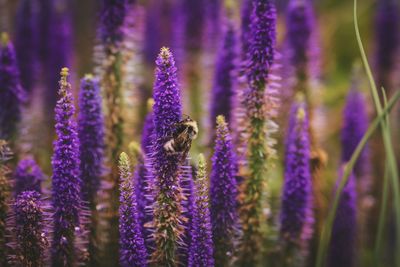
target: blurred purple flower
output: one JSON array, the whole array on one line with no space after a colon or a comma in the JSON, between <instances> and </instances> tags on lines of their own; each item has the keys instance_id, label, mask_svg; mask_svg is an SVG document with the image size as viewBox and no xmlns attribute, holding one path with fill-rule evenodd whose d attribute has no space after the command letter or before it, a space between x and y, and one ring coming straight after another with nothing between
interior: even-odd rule
<instances>
[{"instance_id":1,"label":"blurred purple flower","mask_svg":"<svg viewBox=\"0 0 400 267\"><path fill-rule=\"evenodd\" d=\"M145 238L146 245L150 253L150 248L152 244L149 238L151 234L151 229L145 227L144 225L152 221L153 219L153 213L152 206L154 202L153 193L153 189L154 179L148 163L149 157L151 157L151 153L153 141L154 128L153 117L153 111L150 111L145 118L143 127L141 145L142 155L139 159L134 174L134 180L136 193L138 214L138 219L139 219L143 237Z\"/></svg>"},{"instance_id":2,"label":"blurred purple flower","mask_svg":"<svg viewBox=\"0 0 400 267\"><path fill-rule=\"evenodd\" d=\"M311 42L311 38L313 31L315 27L314 22L314 16L313 9L311 1L307 0L291 0L289 4L286 17L287 29L287 41L289 46L290 52L290 63L296 67L305 67L304 64L307 64L309 51Z\"/></svg>"},{"instance_id":3,"label":"blurred purple flower","mask_svg":"<svg viewBox=\"0 0 400 267\"><path fill-rule=\"evenodd\" d=\"M21 117L21 104L25 101L25 96L22 88L20 82L19 72L16 59L14 48L6 33L2 33L0 43L0 139L9 139L15 137L17 129L17 124Z\"/></svg>"},{"instance_id":4,"label":"blurred purple flower","mask_svg":"<svg viewBox=\"0 0 400 267\"><path fill-rule=\"evenodd\" d=\"M230 261L234 251L234 241L237 234L236 229L238 225L237 206L237 202L238 192L236 178L236 157L234 153L234 149L228 127L223 116L217 116L217 127L214 154L212 158L212 170L210 178L210 202L213 240L215 248L214 255L216 266L229 266Z\"/></svg>"},{"instance_id":5,"label":"blurred purple flower","mask_svg":"<svg viewBox=\"0 0 400 267\"><path fill-rule=\"evenodd\" d=\"M39 63L39 50L38 46L39 36L39 18L38 14L39 8L39 3L35 0L23 0L19 2L16 20L16 28L15 45L17 56L19 69L21 73L21 82L23 87L27 92L31 92L35 84L39 72L37 71Z\"/></svg>"},{"instance_id":6,"label":"blurred purple flower","mask_svg":"<svg viewBox=\"0 0 400 267\"><path fill-rule=\"evenodd\" d=\"M82 185L82 190L83 200L88 202L91 207L94 208L94 200L100 185L100 176L102 175L104 150L105 146L104 141L104 125L102 109L102 101L99 84L98 80L94 78L90 75L86 75L81 81L81 86L79 94L78 134L80 142L80 170L83 184Z\"/></svg>"},{"instance_id":7,"label":"blurred purple flower","mask_svg":"<svg viewBox=\"0 0 400 267\"><path fill-rule=\"evenodd\" d=\"M368 118L364 96L354 88L349 91L343 113L343 123L341 135L342 151L342 155L341 159L344 164L349 161L358 144L367 130L368 126ZM361 178L369 174L369 158L368 147L365 147L355 165L354 169L354 173L357 179Z\"/></svg>"},{"instance_id":8,"label":"blurred purple flower","mask_svg":"<svg viewBox=\"0 0 400 267\"><path fill-rule=\"evenodd\" d=\"M50 12L50 23L47 39L41 41L44 42L48 42L46 52L46 65L44 69L46 77L46 107L48 112L46 114L53 116L53 111L57 101L57 90L55 90L58 80L58 71L63 67L71 67L72 55L72 23L71 12L69 9L68 1L64 0L54 0L49 4Z\"/></svg>"},{"instance_id":9,"label":"blurred purple flower","mask_svg":"<svg viewBox=\"0 0 400 267\"><path fill-rule=\"evenodd\" d=\"M120 203L119 212L120 218L119 222L120 244L120 264L124 267L129 267L133 266L138 267L142 267L147 266L147 254L139 220L138 213L137 199L136 197L135 190L132 179L131 166L127 153L122 152L119 160L120 182Z\"/></svg>"},{"instance_id":10,"label":"blurred purple flower","mask_svg":"<svg viewBox=\"0 0 400 267\"><path fill-rule=\"evenodd\" d=\"M45 256L45 252L47 248L47 241L44 230L45 228L44 213L41 200L40 199L40 194L36 191L22 191L17 197L14 204L15 224L15 229L14 229L16 238L15 251L15 262L16 266L44 266Z\"/></svg>"},{"instance_id":11,"label":"blurred purple flower","mask_svg":"<svg viewBox=\"0 0 400 267\"><path fill-rule=\"evenodd\" d=\"M99 34L101 39L104 44L115 44L123 40L123 36L122 25L123 25L126 13L127 4L126 0L102 0L102 4L100 16L101 23L100 30Z\"/></svg>"},{"instance_id":12,"label":"blurred purple flower","mask_svg":"<svg viewBox=\"0 0 400 267\"><path fill-rule=\"evenodd\" d=\"M210 267L214 266L213 250L213 246L211 224L209 206L209 201L206 172L206 164L204 156L201 154L199 158L198 168L192 198L192 222L190 228L190 235L191 241L190 241L188 265L190 267Z\"/></svg>"},{"instance_id":13,"label":"blurred purple flower","mask_svg":"<svg viewBox=\"0 0 400 267\"><path fill-rule=\"evenodd\" d=\"M212 88L211 117L211 125L215 124L216 117L219 115L223 115L227 122L231 122L232 107L235 90L234 86L236 82L234 72L236 69L236 62L237 52L236 48L237 38L235 29L231 22L228 22L222 45L217 56L216 68L214 78L214 84Z\"/></svg>"},{"instance_id":14,"label":"blurred purple flower","mask_svg":"<svg viewBox=\"0 0 400 267\"><path fill-rule=\"evenodd\" d=\"M332 230L332 236L329 249L328 262L328 266L333 267L339 266L342 267L350 267L354 266L355 260L355 252L357 244L356 238L357 226L357 212L356 208L357 206L355 182L355 178L353 174L351 174L341 194ZM338 186L342 178L339 178L336 186Z\"/></svg>"},{"instance_id":15,"label":"blurred purple flower","mask_svg":"<svg viewBox=\"0 0 400 267\"><path fill-rule=\"evenodd\" d=\"M35 160L31 157L27 157L27 158L20 160L18 164L15 169L13 177L15 181L15 185L14 190L16 195L17 195L24 191L34 191L42 193L41 184L44 179L44 174L41 169L37 164Z\"/></svg>"},{"instance_id":16,"label":"blurred purple flower","mask_svg":"<svg viewBox=\"0 0 400 267\"><path fill-rule=\"evenodd\" d=\"M391 82L390 75L393 70L399 50L399 44L400 40L399 35L399 7L397 2L393 0L380 0L378 4L375 28L377 45L376 58L376 68L377 82L379 87L383 87L387 90L390 90Z\"/></svg>"},{"instance_id":17,"label":"blurred purple flower","mask_svg":"<svg viewBox=\"0 0 400 267\"><path fill-rule=\"evenodd\" d=\"M306 107L304 103L295 103L291 110L285 148L285 177L283 189L282 202L280 220L280 231L281 237L285 244L298 246L301 248L306 248L311 237L311 229L313 221L312 210L312 182L310 164L310 149L309 126L308 116L306 112Z\"/></svg>"},{"instance_id":18,"label":"blurred purple flower","mask_svg":"<svg viewBox=\"0 0 400 267\"><path fill-rule=\"evenodd\" d=\"M74 256L75 244L75 231L80 222L79 216L81 207L81 188L82 182L80 176L79 143L76 123L74 119L75 110L72 97L71 87L67 80L68 72L68 68L63 68L61 72L61 77L59 94L60 98L57 103L55 110L56 132L57 138L54 144L54 153L52 159L53 172L52 181L52 205L54 212L53 216L54 228L51 256L52 256L52 266L73 266L76 260Z\"/></svg>"},{"instance_id":19,"label":"blurred purple flower","mask_svg":"<svg viewBox=\"0 0 400 267\"><path fill-rule=\"evenodd\" d=\"M253 3L254 8L251 16L250 33L248 37L249 39L249 48L247 54L248 66L247 76L249 87L253 90L264 90L266 82L272 66L275 54L276 32L276 10L273 1L269 0L254 0Z\"/></svg>"}]
</instances>

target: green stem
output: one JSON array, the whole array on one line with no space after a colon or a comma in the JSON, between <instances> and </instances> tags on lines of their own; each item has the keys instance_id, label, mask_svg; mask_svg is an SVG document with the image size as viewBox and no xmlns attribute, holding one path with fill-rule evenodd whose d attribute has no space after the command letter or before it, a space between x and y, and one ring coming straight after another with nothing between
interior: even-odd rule
<instances>
[{"instance_id":1,"label":"green stem","mask_svg":"<svg viewBox=\"0 0 400 267\"><path fill-rule=\"evenodd\" d=\"M382 120L381 125L383 137L384 146L387 158L389 169L391 175L389 177L391 178L394 197L394 201L396 222L396 247L399 248L400 236L400 201L399 178L398 168L391 137L390 130L390 126L386 122L386 120ZM364 49L359 30L357 18L357 0L354 0L354 23L357 40L358 44L361 54L362 59L369 81L371 87L371 91L374 101L377 112L379 116L382 114L382 107L379 98L378 92L366 54ZM396 266L400 267L400 253L396 253L395 259L396 261ZM396 248L395 251L399 251Z\"/></svg>"},{"instance_id":2,"label":"green stem","mask_svg":"<svg viewBox=\"0 0 400 267\"><path fill-rule=\"evenodd\" d=\"M343 177L335 194L332 206L328 215L326 223L323 229L317 255L316 267L322 267L324 262L325 255L329 244L332 232L331 232L336 212L340 197L345 185L346 184L355 164L359 157L363 149L367 142L374 132L385 118L394 105L400 97L400 91L395 93L395 94L389 102L387 106L383 109L382 114L378 115L371 124L361 140L358 144L351 158L345 166L344 171Z\"/></svg>"}]
</instances>

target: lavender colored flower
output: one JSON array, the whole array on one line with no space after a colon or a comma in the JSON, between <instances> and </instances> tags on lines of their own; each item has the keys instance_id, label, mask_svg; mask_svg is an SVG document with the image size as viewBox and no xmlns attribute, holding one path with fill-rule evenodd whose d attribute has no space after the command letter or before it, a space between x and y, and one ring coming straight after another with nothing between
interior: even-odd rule
<instances>
[{"instance_id":1,"label":"lavender colored flower","mask_svg":"<svg viewBox=\"0 0 400 267\"><path fill-rule=\"evenodd\" d=\"M52 266L72 266L75 262L74 252L75 246L75 228L79 226L80 220L79 216L81 207L81 186L82 182L80 176L79 143L77 131L77 126L74 117L75 110L72 97L71 87L67 80L68 72L68 68L63 68L61 72L60 90L59 91L60 98L57 103L55 111L55 115L57 140L54 143L54 153L52 159L53 174L52 179L52 205L54 212L53 216L54 228L51 256Z\"/></svg>"},{"instance_id":2,"label":"lavender colored flower","mask_svg":"<svg viewBox=\"0 0 400 267\"><path fill-rule=\"evenodd\" d=\"M72 55L72 21L68 1L64 0L53 0L50 4L50 26L47 40L42 40L42 42L48 42L48 47L46 59L45 73L47 82L46 87L46 97L48 113L51 117L53 115L53 111L57 101L57 90L54 89L58 81L58 70L65 66L70 67Z\"/></svg>"},{"instance_id":3,"label":"lavender colored flower","mask_svg":"<svg viewBox=\"0 0 400 267\"><path fill-rule=\"evenodd\" d=\"M83 183L82 186L83 200L88 201L91 207L94 208L94 199L99 188L100 184L100 177L102 174L104 150L104 131L102 107L102 101L99 84L98 80L91 75L86 75L81 81L81 87L79 95L78 135L80 142L80 170Z\"/></svg>"},{"instance_id":4,"label":"lavender colored flower","mask_svg":"<svg viewBox=\"0 0 400 267\"><path fill-rule=\"evenodd\" d=\"M44 213L41 200L40 199L40 194L36 191L24 191L18 195L14 203L15 223L16 246L15 247L15 265L20 266L44 266L45 252L47 245L47 239L44 232L45 228Z\"/></svg>"},{"instance_id":5,"label":"lavender colored flower","mask_svg":"<svg viewBox=\"0 0 400 267\"><path fill-rule=\"evenodd\" d=\"M17 128L17 124L21 117L21 104L24 100L25 96L20 83L19 74L14 48L6 33L2 33L0 43L0 139L9 139L15 136Z\"/></svg>"},{"instance_id":6,"label":"lavender colored flower","mask_svg":"<svg viewBox=\"0 0 400 267\"><path fill-rule=\"evenodd\" d=\"M120 220L119 224L120 242L120 263L122 267L135 266L139 267L147 266L147 252L145 246L144 239L142 235L138 213L137 201L134 186L132 180L132 176L130 162L127 154L123 152L120 156L119 162L120 178L121 179L120 186L120 205L119 210Z\"/></svg>"},{"instance_id":7,"label":"lavender colored flower","mask_svg":"<svg viewBox=\"0 0 400 267\"><path fill-rule=\"evenodd\" d=\"M329 249L328 262L328 266L333 267L335 266L348 267L354 266L355 258L356 241L357 221L355 179L354 175L350 175L349 179L341 194L332 230L332 236ZM341 182L339 178L338 183Z\"/></svg>"},{"instance_id":8,"label":"lavender colored flower","mask_svg":"<svg viewBox=\"0 0 400 267\"><path fill-rule=\"evenodd\" d=\"M250 28L251 20L251 16L253 8L253 0L244 0L242 1L241 10L241 40L242 48L241 46L243 60L247 58L247 56L249 46Z\"/></svg>"},{"instance_id":9,"label":"lavender colored flower","mask_svg":"<svg viewBox=\"0 0 400 267\"><path fill-rule=\"evenodd\" d=\"M291 51L290 59L292 64L297 67L303 67L307 63L311 40L312 33L314 28L314 16L311 1L307 0L291 0L288 6L287 15L287 41Z\"/></svg>"},{"instance_id":10,"label":"lavender colored flower","mask_svg":"<svg viewBox=\"0 0 400 267\"><path fill-rule=\"evenodd\" d=\"M285 177L283 189L282 201L280 219L280 230L281 238L286 244L298 246L301 248L307 247L307 243L311 237L310 228L313 222L312 213L312 183L310 163L310 148L309 125L305 104L299 103L295 103L292 108L290 115L288 130L285 148Z\"/></svg>"},{"instance_id":11,"label":"lavender colored flower","mask_svg":"<svg viewBox=\"0 0 400 267\"><path fill-rule=\"evenodd\" d=\"M239 261L239 266L255 266L260 259L260 254L262 243L262 225L266 219L263 212L263 205L261 196L263 195L266 176L266 165L268 157L266 123L266 115L267 108L265 104L265 92L267 81L273 62L275 53L276 33L276 10L272 0L253 0L253 7L249 38L249 45L247 53L247 63L246 74L248 83L248 87L244 92L243 107L246 112L246 117L243 119L249 123L245 130L249 137L247 141L247 163L249 176L244 181L243 187L241 215L243 231Z\"/></svg>"},{"instance_id":12,"label":"lavender colored flower","mask_svg":"<svg viewBox=\"0 0 400 267\"><path fill-rule=\"evenodd\" d=\"M395 59L398 51L400 39L399 36L399 7L397 2L393 0L380 0L378 4L376 19L376 30L377 49L376 53L377 81L379 87L383 86L385 89L389 90L391 85L390 76L389 76L395 64Z\"/></svg>"},{"instance_id":13,"label":"lavender colored flower","mask_svg":"<svg viewBox=\"0 0 400 267\"><path fill-rule=\"evenodd\" d=\"M34 0L24 0L19 3L16 20L16 30L15 45L17 56L19 69L21 73L21 81L23 88L30 93L35 85L35 78L38 73L36 72L38 65L38 25L38 11L39 3Z\"/></svg>"},{"instance_id":14,"label":"lavender colored flower","mask_svg":"<svg viewBox=\"0 0 400 267\"><path fill-rule=\"evenodd\" d=\"M152 162L154 173L156 192L156 202L154 206L154 237L156 249L153 255L153 261L156 265L163 266L176 266L176 255L177 243L180 239L182 230L181 219L182 209L181 204L182 194L179 182L179 168L182 156L178 154L168 154L164 148L164 144L172 134L174 130L174 124L180 121L181 117L181 111L180 92L177 81L177 71L172 53L166 48L162 48L156 62L156 78L154 88L154 118L155 136Z\"/></svg>"},{"instance_id":15,"label":"lavender colored flower","mask_svg":"<svg viewBox=\"0 0 400 267\"><path fill-rule=\"evenodd\" d=\"M145 229L144 224L149 222L153 219L151 207L153 203L152 190L152 186L154 182L153 175L149 169L148 162L152 148L154 129L154 125L153 121L154 117L153 111L150 111L145 118L144 124L142 132L141 144L142 156L138 163L137 167L134 174L134 178L138 203L138 208L140 224L142 227L143 234L146 238L149 234L150 236L149 229Z\"/></svg>"},{"instance_id":16,"label":"lavender colored flower","mask_svg":"<svg viewBox=\"0 0 400 267\"><path fill-rule=\"evenodd\" d=\"M347 98L343 113L343 123L341 136L342 148L342 154L341 159L343 163L348 162L350 159L359 142L360 142L368 127L368 119L365 100L361 92L360 92L355 89L351 89L347 97ZM369 158L368 151L368 147L365 147L355 165L354 170L355 177L358 179L363 177L369 173L369 166L368 162Z\"/></svg>"},{"instance_id":17,"label":"lavender colored flower","mask_svg":"<svg viewBox=\"0 0 400 267\"><path fill-rule=\"evenodd\" d=\"M100 37L103 43L108 44L115 44L123 40L123 36L122 25L123 25L125 17L127 11L126 10L127 4L126 0L102 0L102 7L100 17L101 22L100 33Z\"/></svg>"},{"instance_id":18,"label":"lavender colored flower","mask_svg":"<svg viewBox=\"0 0 400 267\"><path fill-rule=\"evenodd\" d=\"M218 115L223 115L228 122L231 122L232 104L235 91L234 87L235 81L234 76L234 72L236 68L235 64L236 56L236 43L237 41L236 32L231 22L227 26L222 45L217 56L216 71L214 78L214 84L212 90L211 115L211 125L214 125L215 120Z\"/></svg>"},{"instance_id":19,"label":"lavender colored flower","mask_svg":"<svg viewBox=\"0 0 400 267\"><path fill-rule=\"evenodd\" d=\"M13 175L15 182L15 194L17 195L24 191L34 191L42 193L41 184L44 179L44 174L41 169L37 164L35 160L31 156L21 160L18 164L15 170Z\"/></svg>"},{"instance_id":20,"label":"lavender colored flower","mask_svg":"<svg viewBox=\"0 0 400 267\"><path fill-rule=\"evenodd\" d=\"M275 54L276 32L276 10L272 0L253 0L253 9L251 17L249 40L249 47L247 55L248 65L248 71L247 75L249 87L253 90L264 90L269 73L272 66Z\"/></svg>"},{"instance_id":21,"label":"lavender colored flower","mask_svg":"<svg viewBox=\"0 0 400 267\"><path fill-rule=\"evenodd\" d=\"M205 0L183 0L182 3L182 11L184 15L184 47L186 51L190 53L194 52L198 52L203 46L203 42L205 25Z\"/></svg>"},{"instance_id":22,"label":"lavender colored flower","mask_svg":"<svg viewBox=\"0 0 400 267\"><path fill-rule=\"evenodd\" d=\"M212 170L210 178L210 193L211 213L213 240L215 247L214 256L216 266L229 266L230 260L234 250L237 222L238 218L236 210L237 206L237 198L238 194L236 178L236 158L227 123L222 115L217 117L217 127L214 154L212 158Z\"/></svg>"},{"instance_id":23,"label":"lavender colored flower","mask_svg":"<svg viewBox=\"0 0 400 267\"><path fill-rule=\"evenodd\" d=\"M191 240L189 250L189 256L188 267L210 267L214 266L213 249L212 235L209 205L209 199L207 187L206 168L206 164L204 156L201 153L199 157L198 169L195 182L195 188L193 194L193 201L192 220L190 232Z\"/></svg>"}]
</instances>

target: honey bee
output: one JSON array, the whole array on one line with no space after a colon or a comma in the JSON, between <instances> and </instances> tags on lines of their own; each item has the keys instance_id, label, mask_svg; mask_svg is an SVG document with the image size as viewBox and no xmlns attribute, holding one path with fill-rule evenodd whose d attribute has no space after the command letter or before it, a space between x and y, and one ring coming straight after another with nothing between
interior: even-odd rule
<instances>
[{"instance_id":1,"label":"honey bee","mask_svg":"<svg viewBox=\"0 0 400 267\"><path fill-rule=\"evenodd\" d=\"M197 138L198 134L198 127L197 122L192 119L188 116L174 125L174 130L172 135L170 139L165 143L163 147L166 152L171 154L182 153L183 158L186 157L191 147L192 141Z\"/></svg>"}]
</instances>

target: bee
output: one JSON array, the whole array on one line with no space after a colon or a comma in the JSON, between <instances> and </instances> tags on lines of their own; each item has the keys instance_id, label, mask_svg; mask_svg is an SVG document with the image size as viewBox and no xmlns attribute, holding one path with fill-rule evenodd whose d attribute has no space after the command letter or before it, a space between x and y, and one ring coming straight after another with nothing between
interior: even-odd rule
<instances>
[{"instance_id":1,"label":"bee","mask_svg":"<svg viewBox=\"0 0 400 267\"><path fill-rule=\"evenodd\" d=\"M191 147L192 141L197 138L198 134L198 127L197 122L192 119L188 116L174 125L174 129L172 135L164 145L164 149L166 152L171 154L182 153L183 158L186 157Z\"/></svg>"}]
</instances>

